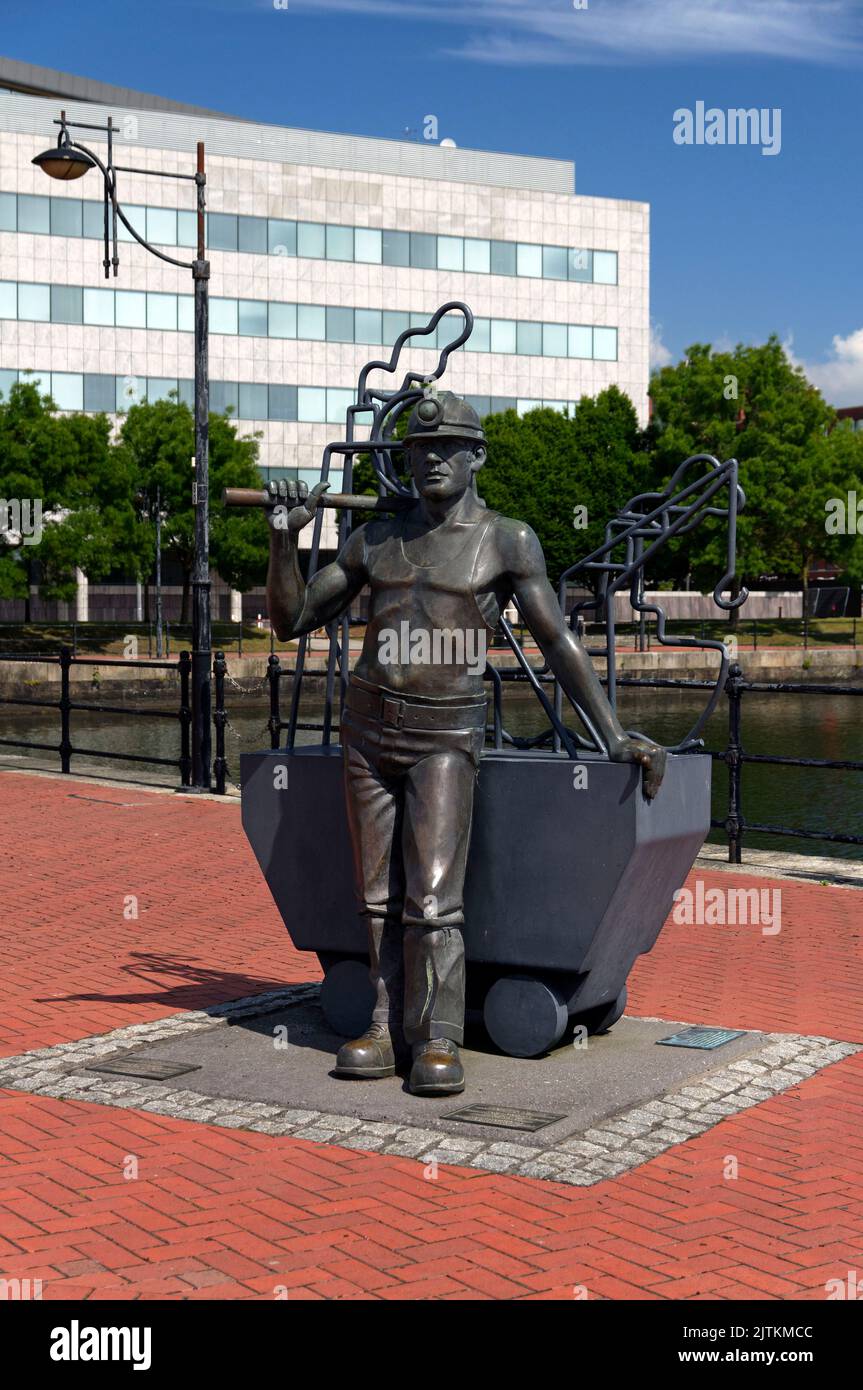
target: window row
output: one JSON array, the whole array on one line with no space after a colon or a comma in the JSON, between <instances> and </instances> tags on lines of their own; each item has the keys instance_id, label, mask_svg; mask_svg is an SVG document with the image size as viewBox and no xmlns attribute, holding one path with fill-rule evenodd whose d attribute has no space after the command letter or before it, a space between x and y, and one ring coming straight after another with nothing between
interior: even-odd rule
<instances>
[{"instance_id":1,"label":"window row","mask_svg":"<svg viewBox=\"0 0 863 1390\"><path fill-rule=\"evenodd\" d=\"M618 281L617 252L499 240L314 223L235 214L209 212L206 233L208 249L454 271L461 271L615 285ZM102 202L44 195L0 193L0 230L80 237L103 238L104 214ZM142 237L158 246L195 247L197 243L195 212L136 205L123 208L128 219ZM118 240L130 242L134 239L118 219Z\"/></svg>"},{"instance_id":2,"label":"window row","mask_svg":"<svg viewBox=\"0 0 863 1390\"><path fill-rule=\"evenodd\" d=\"M7 396L12 385L19 380L37 384L42 392L51 396L58 410L113 414L120 413L145 400L152 402L174 395L193 410L194 384L192 379L172 379L87 373L24 371L0 368L0 396ZM308 423L344 423L348 406L355 402L355 393L351 389L210 381L210 408L215 413L231 412L236 419L253 421L276 420ZM575 402L504 397L467 395L466 399L483 416L513 408L520 414L541 406L575 414Z\"/></svg>"},{"instance_id":3,"label":"window row","mask_svg":"<svg viewBox=\"0 0 863 1390\"><path fill-rule=\"evenodd\" d=\"M0 319L193 332L193 296L153 292L82 288L78 286L32 284L0 281ZM218 298L210 300L209 326L212 334L250 336L390 346L412 323L412 316L408 312ZM477 318L465 351L617 361L617 331L614 327ZM459 335L463 322L459 315L447 315L440 321L435 335L416 340L416 346L440 349ZM414 327L422 327L427 317L414 322Z\"/></svg>"}]
</instances>

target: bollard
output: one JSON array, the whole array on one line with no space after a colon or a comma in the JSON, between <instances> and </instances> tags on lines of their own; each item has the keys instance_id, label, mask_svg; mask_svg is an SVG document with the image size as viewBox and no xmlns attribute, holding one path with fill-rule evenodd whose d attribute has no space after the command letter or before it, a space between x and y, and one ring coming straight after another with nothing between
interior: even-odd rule
<instances>
[{"instance_id":1,"label":"bollard","mask_svg":"<svg viewBox=\"0 0 863 1390\"><path fill-rule=\"evenodd\" d=\"M189 651L185 650L180 653L179 660L180 682L180 707L179 714L181 730L181 753L179 763L181 778L181 785L185 787L191 784L192 765L190 739L192 717L190 701L191 660Z\"/></svg>"},{"instance_id":2,"label":"bollard","mask_svg":"<svg viewBox=\"0 0 863 1390\"><path fill-rule=\"evenodd\" d=\"M278 749L280 742L281 723L280 716L280 696L279 685L281 673L279 658L276 654L271 654L268 660L266 677L269 683L270 705L270 714L267 727L270 733L270 745L272 749Z\"/></svg>"},{"instance_id":3,"label":"bollard","mask_svg":"<svg viewBox=\"0 0 863 1390\"><path fill-rule=\"evenodd\" d=\"M73 659L71 650L67 645L60 648L59 659L61 674L61 694L59 704L61 719L61 741L59 747L59 751L61 763L61 773L70 774L72 749L70 734L70 714L71 710L70 691L70 669Z\"/></svg>"},{"instance_id":4,"label":"bollard","mask_svg":"<svg viewBox=\"0 0 863 1390\"><path fill-rule=\"evenodd\" d=\"M742 758L741 735L741 706L744 682L741 668L737 662L731 664L725 686L729 704L729 739L725 757L728 766L729 782L728 814L725 825L728 836L728 862L738 864L742 862L742 838L745 824L742 812Z\"/></svg>"},{"instance_id":5,"label":"bollard","mask_svg":"<svg viewBox=\"0 0 863 1390\"><path fill-rule=\"evenodd\" d=\"M213 766L216 794L225 795L227 767L225 755L225 728L227 721L227 713L225 707L225 685L226 661L223 651L216 651L213 668L215 687L215 700L214 721L216 732L216 754Z\"/></svg>"}]
</instances>

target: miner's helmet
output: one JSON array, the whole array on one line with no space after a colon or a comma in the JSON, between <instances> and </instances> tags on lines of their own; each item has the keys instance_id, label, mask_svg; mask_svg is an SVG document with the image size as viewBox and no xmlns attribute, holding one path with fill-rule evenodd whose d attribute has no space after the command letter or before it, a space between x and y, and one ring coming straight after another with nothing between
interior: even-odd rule
<instances>
[{"instance_id":1,"label":"miner's helmet","mask_svg":"<svg viewBox=\"0 0 863 1390\"><path fill-rule=\"evenodd\" d=\"M424 397L415 407L410 416L404 442L407 446L416 441L435 439L443 436L454 437L485 444L485 437L479 415L472 406L452 392L447 391L435 396Z\"/></svg>"}]
</instances>

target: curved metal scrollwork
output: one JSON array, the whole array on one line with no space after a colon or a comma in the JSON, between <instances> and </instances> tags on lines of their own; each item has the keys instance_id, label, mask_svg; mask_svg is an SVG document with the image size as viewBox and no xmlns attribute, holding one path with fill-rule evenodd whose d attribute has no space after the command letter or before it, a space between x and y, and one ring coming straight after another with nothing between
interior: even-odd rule
<instances>
[{"instance_id":1,"label":"curved metal scrollwork","mask_svg":"<svg viewBox=\"0 0 863 1390\"><path fill-rule=\"evenodd\" d=\"M749 595L746 589L727 599L722 596L735 574L737 516L746 501L738 480L738 462L732 458L723 463L709 454L696 454L682 462L663 491L637 494L607 523L604 543L564 572L559 583L561 612L566 613L567 586L577 577L593 580L594 595L576 602L568 619L574 630L582 613L593 612L606 631L606 647L588 651L607 660L609 701L616 707L617 687L615 616L615 596L626 589L634 612L653 616L660 645L714 649L720 654L719 672L705 708L684 739L670 750L675 752L695 748L725 684L729 661L723 642L692 636L667 636L665 613L659 604L644 601L644 568L668 541L692 530L709 516L727 521L726 572L712 591L717 606L727 612L742 605ZM445 372L450 355L467 341L473 329L473 314L464 302L450 301L442 305L423 327L410 327L398 336L389 359L368 362L359 373L356 400L346 410L345 439L325 447L320 478L328 482L333 454L343 456L342 491L351 492L354 457L368 454L382 494L399 500L417 495L401 481L393 459L404 445L394 436L398 420L432 389ZM518 679L528 682L550 722L550 728L529 739L508 734L502 722L502 675L489 664L485 674L492 683L494 742L526 749L551 744L575 759L583 749L602 749L602 743L586 712L570 701L587 734L587 738L564 724L562 687L555 683L552 701L543 686L552 683L547 667L532 668L508 622L501 618L501 630L519 665ZM430 372L408 370L392 392L368 382L373 371L396 374L406 343L435 334L442 318L460 313L464 325L441 350L436 368ZM329 652L322 742L330 742L337 668L344 694L349 672L349 615L328 627ZM288 731L288 747L294 746L308 639L299 642ZM314 521L308 574L316 573L324 514L319 508ZM351 525L350 512L343 511L339 523L339 546L345 544ZM354 433L359 422L368 429L365 438L357 440Z\"/></svg>"}]
</instances>

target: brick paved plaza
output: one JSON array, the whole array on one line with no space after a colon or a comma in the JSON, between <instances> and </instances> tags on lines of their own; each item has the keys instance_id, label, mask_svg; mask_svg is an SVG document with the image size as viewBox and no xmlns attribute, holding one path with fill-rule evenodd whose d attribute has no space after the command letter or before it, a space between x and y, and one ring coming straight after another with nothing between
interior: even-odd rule
<instances>
[{"instance_id":1,"label":"brick paved plaza","mask_svg":"<svg viewBox=\"0 0 863 1390\"><path fill-rule=\"evenodd\" d=\"M587 1186L440 1162L434 1175L422 1158L358 1151L343 1144L172 1117L153 1104L93 1103L52 1093L59 1085L0 1091L0 1276L42 1280L43 1299L480 1299L825 1299L827 1283L863 1269L863 1053L827 1043L863 1044L863 898L858 888L762 878L698 867L690 877L709 885L782 888L782 931L771 936L752 926L680 926L671 921L631 978L627 1014L822 1039L818 1070L747 1106L616 1176ZM0 781L4 828L0 1061L171 1018L320 978L317 960L293 950L241 831L239 804L6 771ZM737 1161L737 1177L727 1178L729 1156Z\"/></svg>"}]
</instances>

